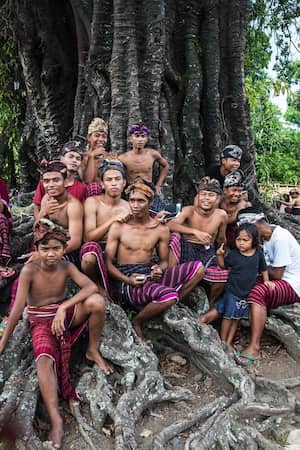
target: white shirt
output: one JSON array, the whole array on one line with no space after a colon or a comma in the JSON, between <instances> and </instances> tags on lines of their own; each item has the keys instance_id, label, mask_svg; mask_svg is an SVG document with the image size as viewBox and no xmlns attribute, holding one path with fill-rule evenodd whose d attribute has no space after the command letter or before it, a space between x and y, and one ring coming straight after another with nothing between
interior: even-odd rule
<instances>
[{"instance_id":1,"label":"white shirt","mask_svg":"<svg viewBox=\"0 0 300 450\"><path fill-rule=\"evenodd\" d=\"M264 241L264 251L267 264L275 268L286 266L282 278L282 279L288 282L300 298L300 246L292 234L287 230L279 226L276 226L269 241Z\"/></svg>"}]
</instances>

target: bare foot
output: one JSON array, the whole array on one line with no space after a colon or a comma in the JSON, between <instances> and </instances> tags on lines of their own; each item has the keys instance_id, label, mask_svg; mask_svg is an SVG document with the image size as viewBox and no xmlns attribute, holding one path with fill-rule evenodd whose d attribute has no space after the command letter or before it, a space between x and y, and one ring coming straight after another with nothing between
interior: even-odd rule
<instances>
[{"instance_id":1,"label":"bare foot","mask_svg":"<svg viewBox=\"0 0 300 450\"><path fill-rule=\"evenodd\" d=\"M102 357L98 351L88 350L87 349L86 356L87 360L91 361L97 364L100 369L107 375L110 375L114 371L112 366Z\"/></svg>"},{"instance_id":2,"label":"bare foot","mask_svg":"<svg viewBox=\"0 0 300 450\"><path fill-rule=\"evenodd\" d=\"M64 434L63 427L63 422L61 421L56 424L53 424L52 428L48 436L48 441L45 441L43 445L45 448L49 448L60 449L61 447L62 439Z\"/></svg>"},{"instance_id":3,"label":"bare foot","mask_svg":"<svg viewBox=\"0 0 300 450\"><path fill-rule=\"evenodd\" d=\"M202 323L206 323L205 318L205 317L206 316L202 315L198 317L198 322Z\"/></svg>"},{"instance_id":4,"label":"bare foot","mask_svg":"<svg viewBox=\"0 0 300 450\"><path fill-rule=\"evenodd\" d=\"M141 324L133 319L132 321L132 325L138 337L139 337L144 340L146 340L144 335L143 334L141 326Z\"/></svg>"}]
</instances>

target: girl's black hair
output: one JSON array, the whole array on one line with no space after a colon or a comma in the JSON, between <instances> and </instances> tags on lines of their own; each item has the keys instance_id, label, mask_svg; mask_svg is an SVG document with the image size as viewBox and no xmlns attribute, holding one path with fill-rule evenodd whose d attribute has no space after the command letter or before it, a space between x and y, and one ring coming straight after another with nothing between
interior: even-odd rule
<instances>
[{"instance_id":1,"label":"girl's black hair","mask_svg":"<svg viewBox=\"0 0 300 450\"><path fill-rule=\"evenodd\" d=\"M258 230L255 224L248 223L244 223L237 227L235 234L235 239L238 237L241 231L245 231L252 239L252 248L258 248L260 244L260 242Z\"/></svg>"}]
</instances>

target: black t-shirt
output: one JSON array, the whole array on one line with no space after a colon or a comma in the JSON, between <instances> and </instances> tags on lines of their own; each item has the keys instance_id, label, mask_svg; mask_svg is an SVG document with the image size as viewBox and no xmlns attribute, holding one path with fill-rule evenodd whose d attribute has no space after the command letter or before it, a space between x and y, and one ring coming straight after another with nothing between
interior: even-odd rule
<instances>
[{"instance_id":1,"label":"black t-shirt","mask_svg":"<svg viewBox=\"0 0 300 450\"><path fill-rule=\"evenodd\" d=\"M210 177L211 178L217 179L220 183L221 189L223 189L224 181L225 177L221 175L220 171L221 167L221 165L217 164L213 164L215 165L210 165L206 171L206 175Z\"/></svg>"},{"instance_id":2,"label":"black t-shirt","mask_svg":"<svg viewBox=\"0 0 300 450\"><path fill-rule=\"evenodd\" d=\"M224 260L225 266L227 268L231 268L226 287L226 289L234 295L245 299L254 285L255 284L257 275L263 271L267 271L267 267L264 255L262 249L258 248L252 256L247 256L243 255L236 249L231 250Z\"/></svg>"}]
</instances>

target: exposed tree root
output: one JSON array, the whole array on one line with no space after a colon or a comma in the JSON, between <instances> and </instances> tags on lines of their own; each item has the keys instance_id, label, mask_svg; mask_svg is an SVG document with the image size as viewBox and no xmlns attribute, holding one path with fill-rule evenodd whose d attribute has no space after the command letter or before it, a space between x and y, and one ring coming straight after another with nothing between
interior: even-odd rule
<instances>
[{"instance_id":1,"label":"exposed tree root","mask_svg":"<svg viewBox=\"0 0 300 450\"><path fill-rule=\"evenodd\" d=\"M277 382L256 376L249 371L236 365L231 351L223 345L213 327L199 324L188 306L172 307L161 319L147 323L144 333L162 348L170 348L181 351L196 367L213 378L227 390L227 394L202 407L191 416L166 427L154 438L153 449L162 450L168 441L184 431L191 430L185 444L185 450L226 449L282 449L264 433L273 428L275 418L294 415L300 411L300 404L288 389L300 385L300 377ZM192 393L186 389L167 385L158 369L158 359L149 347L136 336L125 313L117 304L107 304L107 318L100 348L103 355L115 365L115 372L107 378L97 366L84 369L82 375L77 384L77 389L84 403L89 406L89 411L76 402L72 402L72 409L80 434L90 449L99 449L99 441L107 416L114 425L115 450L133 450L138 448L135 433L135 428L143 412L154 404L166 401L190 400L194 398ZM24 425L16 439L16 449L42 449L42 444L33 427L38 397L38 389L30 339L25 321L21 321L4 354L0 356L0 380L2 388L0 399L0 431L9 422ZM285 319L286 311L279 311L278 315ZM203 308L203 298L198 304L199 309Z\"/></svg>"}]
</instances>

